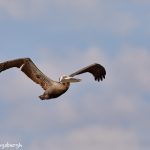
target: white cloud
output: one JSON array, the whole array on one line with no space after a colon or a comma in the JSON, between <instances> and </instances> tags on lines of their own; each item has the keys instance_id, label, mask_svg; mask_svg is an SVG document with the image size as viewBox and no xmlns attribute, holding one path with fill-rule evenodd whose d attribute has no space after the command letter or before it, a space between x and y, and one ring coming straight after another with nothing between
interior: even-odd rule
<instances>
[{"instance_id":1,"label":"white cloud","mask_svg":"<svg viewBox=\"0 0 150 150\"><path fill-rule=\"evenodd\" d=\"M46 23L50 24L50 29L57 30L55 31L62 30L75 30L80 31L82 28L82 31L91 29L97 31L105 31L111 33L115 35L124 36L128 35L137 28L140 21L140 18L135 16L137 15L132 12L128 12L123 10L115 9L114 5L109 5L108 2L101 0L103 1L92 0L94 1L88 0L78 0L74 1L64 0L49 0L51 1L45 0L12 0L14 1L8 0L4 0L6 1L0 1L0 6L1 10L7 19L6 15L14 19L22 20L35 19L37 20L42 19L47 20ZM119 5L119 1L115 1L116 5ZM110 4L113 2L109 2Z\"/></svg>"},{"instance_id":2,"label":"white cloud","mask_svg":"<svg viewBox=\"0 0 150 150\"><path fill-rule=\"evenodd\" d=\"M131 130L127 129L115 128L96 126L89 126L91 127L80 128L76 129L71 132L67 133L62 136L53 137L49 137L49 139L44 139L43 142L39 141L41 142L36 141L34 144L33 142L32 146L28 149L32 150L45 149L53 149L58 150L56 149L69 150L77 150L75 149L82 150L84 149L89 150L93 149L96 150L102 149L105 150L111 150L109 149L116 150L120 150L120 149L124 150L128 149L129 150L139 150L138 145L138 138L136 134Z\"/></svg>"},{"instance_id":3,"label":"white cloud","mask_svg":"<svg viewBox=\"0 0 150 150\"><path fill-rule=\"evenodd\" d=\"M120 57L118 63L121 63L120 67L121 69L121 65L125 67L123 68L122 66L123 73L125 73L128 80L131 80L135 85L137 87L140 89L145 89L146 91L150 89L150 78L149 80L150 72L150 67L149 69L150 63L150 59L149 61L150 54L148 50L144 48L135 47L131 46L124 46L123 48L123 52Z\"/></svg>"},{"instance_id":4,"label":"white cloud","mask_svg":"<svg viewBox=\"0 0 150 150\"><path fill-rule=\"evenodd\" d=\"M51 13L51 8L53 11L54 7L58 12L62 10L62 9L65 10L66 8L77 9L79 10L93 8L96 4L96 0L90 1L91 0L85 1L86 0L74 1L70 2L69 0L61 0L63 1L55 0L56 1L50 0L21 0L23 1L17 0L2 0L0 1L0 5L1 11L2 11L8 15L14 18L19 19L23 19L35 17L43 15L48 12L49 9Z\"/></svg>"},{"instance_id":5,"label":"white cloud","mask_svg":"<svg viewBox=\"0 0 150 150\"><path fill-rule=\"evenodd\" d=\"M59 59L53 58L49 60L49 58L44 58L44 62L43 60L36 62L37 66L48 76L53 79L58 80L58 77L64 73L70 73L77 70L81 67L83 67L92 63L96 62L100 63L106 67L107 74L106 79L101 83L95 83L93 76L88 74L82 75L83 81L80 85L72 85L71 89L65 94L62 98L76 99L76 95L85 94L80 98L84 99L80 102L85 109L84 113L100 114L105 112L104 108L99 109L99 105L104 104L105 106L108 102L104 103L102 102L113 98L113 100L109 102L114 109L123 114L129 114L136 111L136 98L140 99L138 91L143 91L148 92L150 83L149 78L148 78L150 74L149 65L150 67L149 54L148 50L140 49L136 51L132 50L129 48L124 48L123 52L119 53L117 57L112 60L108 60L106 55L102 48L91 48L85 52L79 54L75 52L69 56L67 60L64 60L63 65L58 61ZM1 76L2 84L1 91L3 91L0 98L11 101L14 100L19 101L23 98L31 98L38 99L38 97L43 91L39 85L36 85L21 72L17 71L14 70L5 72ZM71 104L66 104L61 106L58 105L57 109L55 108L60 115L65 114L65 116L60 118L66 117L68 121L72 117L78 118L79 114L76 107ZM11 88L16 84L18 88ZM94 103L89 99L94 99L96 103ZM93 88L90 87L89 84L93 84ZM101 101L98 101L97 97L100 97ZM62 113L64 109L67 113ZM80 63L75 62L77 59ZM85 89L86 89L88 93L87 95ZM67 118L66 114L68 114L68 119ZM100 94L99 91L103 91Z\"/></svg>"},{"instance_id":6,"label":"white cloud","mask_svg":"<svg viewBox=\"0 0 150 150\"><path fill-rule=\"evenodd\" d=\"M12 100L19 101L24 98L28 98L30 96L35 95L33 96L38 97L38 95L36 95L36 93L42 91L41 87L37 87L36 83L32 83L34 82L31 80L24 74L18 69L14 68L1 73L1 78L0 76L1 81L1 85L4 85L0 87L2 94L1 93L1 98L6 100L10 102L15 102Z\"/></svg>"},{"instance_id":7,"label":"white cloud","mask_svg":"<svg viewBox=\"0 0 150 150\"><path fill-rule=\"evenodd\" d=\"M138 143L138 137L140 137L140 132L139 127L149 129L147 125L149 122L146 121L148 117L146 112L150 112L143 109L141 93L143 91L148 93L149 87L149 78L147 78L150 72L149 70L150 62L148 49L125 46L117 53L115 57L109 60L103 48L90 48L86 51L78 53L75 51L68 56L68 59L64 59L62 64L57 60L61 60L61 56L58 58L52 57L52 59L42 55L43 51L37 53L38 56L45 59L35 62L48 76L49 72L55 77L57 75L53 72L58 72L58 77L62 71L69 72L85 65L87 65L93 62L99 62L107 68L107 73L106 80L99 84L94 81L93 77L87 74L83 78L83 82L78 85L73 85L69 91L64 95L56 100L41 102L37 97L40 93L40 86L39 88L24 76L21 72L13 70L3 74L1 77L1 87L2 93L0 98L3 104L9 98L9 102L13 101L12 107L7 114L5 120L1 123L2 127L6 129L23 131L27 134L30 132L34 137L33 143L30 148L31 150L51 147L53 149L70 149L97 149L101 148L106 150L111 148L118 149L140 149ZM53 129L61 131L65 130L67 134L62 133L58 136L59 132L50 134L50 135L44 134L52 131ZM122 128L122 120L128 124L128 128ZM41 135L40 140L42 139L39 146L39 138L34 136L37 132ZM17 86L24 86L20 88L10 88L9 84ZM110 127L101 127L101 124L105 125ZM44 129L43 135L41 130L38 129ZM50 53L45 50L45 54ZM5 94L7 90L9 94ZM80 127L85 125L85 128ZM26 122L29 120L30 124Z\"/></svg>"},{"instance_id":8,"label":"white cloud","mask_svg":"<svg viewBox=\"0 0 150 150\"><path fill-rule=\"evenodd\" d=\"M3 0L1 1L0 2L0 6L1 10L3 10L6 14L11 16L14 17L19 18L24 15L25 6L23 1L16 0L10 1L12 0L4 0L6 1Z\"/></svg>"}]
</instances>

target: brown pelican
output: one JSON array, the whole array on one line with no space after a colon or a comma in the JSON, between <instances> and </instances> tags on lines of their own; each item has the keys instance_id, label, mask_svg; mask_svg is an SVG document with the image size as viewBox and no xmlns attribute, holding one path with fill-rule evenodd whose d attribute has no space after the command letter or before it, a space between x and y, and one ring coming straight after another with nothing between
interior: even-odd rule
<instances>
[{"instance_id":1,"label":"brown pelican","mask_svg":"<svg viewBox=\"0 0 150 150\"><path fill-rule=\"evenodd\" d=\"M21 59L17 59L8 61L1 63L0 64L0 72L4 71L13 67L21 68L21 71L25 73L29 78L38 84L45 90L43 94L44 95L42 95L38 97L42 100L45 100L59 97L61 95L67 91L69 89L70 83L79 82L82 80L74 77L75 76L84 73L88 72L92 74L95 78L95 80L99 81L104 79L106 74L105 68L99 64L95 63L84 68L68 76L66 75L64 75L60 77L58 82L53 80L49 78L40 71L32 61L30 58L19 58Z\"/></svg>"}]
</instances>

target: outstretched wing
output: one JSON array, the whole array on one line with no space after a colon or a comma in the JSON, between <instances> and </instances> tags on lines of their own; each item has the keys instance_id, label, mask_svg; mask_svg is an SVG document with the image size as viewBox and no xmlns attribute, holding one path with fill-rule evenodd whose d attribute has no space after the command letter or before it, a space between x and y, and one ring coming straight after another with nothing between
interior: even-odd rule
<instances>
[{"instance_id":1,"label":"outstretched wing","mask_svg":"<svg viewBox=\"0 0 150 150\"><path fill-rule=\"evenodd\" d=\"M50 86L52 85L53 80L50 79L40 71L32 61L30 58L20 58L22 59L17 59L8 61L1 63L0 64L0 72L4 71L13 67L21 68L21 71L25 73L29 78L38 84L40 84L43 89L45 90Z\"/></svg>"},{"instance_id":2,"label":"outstretched wing","mask_svg":"<svg viewBox=\"0 0 150 150\"><path fill-rule=\"evenodd\" d=\"M95 80L100 81L101 79L101 82L104 78L105 80L106 71L104 67L99 64L95 63L93 64L81 69L78 71L70 75L72 77L76 75L77 75L88 72L92 74L94 76Z\"/></svg>"}]
</instances>

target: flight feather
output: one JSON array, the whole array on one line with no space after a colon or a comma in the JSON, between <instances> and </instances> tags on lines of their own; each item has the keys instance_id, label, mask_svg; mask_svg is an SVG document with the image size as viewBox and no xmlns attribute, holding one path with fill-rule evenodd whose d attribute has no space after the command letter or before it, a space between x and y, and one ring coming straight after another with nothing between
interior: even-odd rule
<instances>
[{"instance_id":1,"label":"flight feather","mask_svg":"<svg viewBox=\"0 0 150 150\"><path fill-rule=\"evenodd\" d=\"M101 82L104 78L105 80L106 70L105 69L102 65L95 63L91 65L90 65L75 72L70 75L71 77L84 73L88 72L92 74L94 76L95 80L100 81L101 79Z\"/></svg>"},{"instance_id":2,"label":"flight feather","mask_svg":"<svg viewBox=\"0 0 150 150\"><path fill-rule=\"evenodd\" d=\"M52 84L53 80L52 80L42 73L36 66L32 61L30 58L19 58L21 59L17 59L8 61L1 63L0 64L0 72L1 72L14 67L21 68L21 71L25 73L28 77L36 83L40 85L41 85L41 87L45 90Z\"/></svg>"}]
</instances>

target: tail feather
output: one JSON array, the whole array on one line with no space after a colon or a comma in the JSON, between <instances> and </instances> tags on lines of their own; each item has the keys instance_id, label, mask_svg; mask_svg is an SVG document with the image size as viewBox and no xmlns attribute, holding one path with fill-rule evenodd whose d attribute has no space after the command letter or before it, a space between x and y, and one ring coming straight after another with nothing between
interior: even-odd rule
<instances>
[{"instance_id":1,"label":"tail feather","mask_svg":"<svg viewBox=\"0 0 150 150\"><path fill-rule=\"evenodd\" d=\"M50 95L42 94L44 95L40 95L39 98L42 100L46 100L50 99L49 96Z\"/></svg>"}]
</instances>

